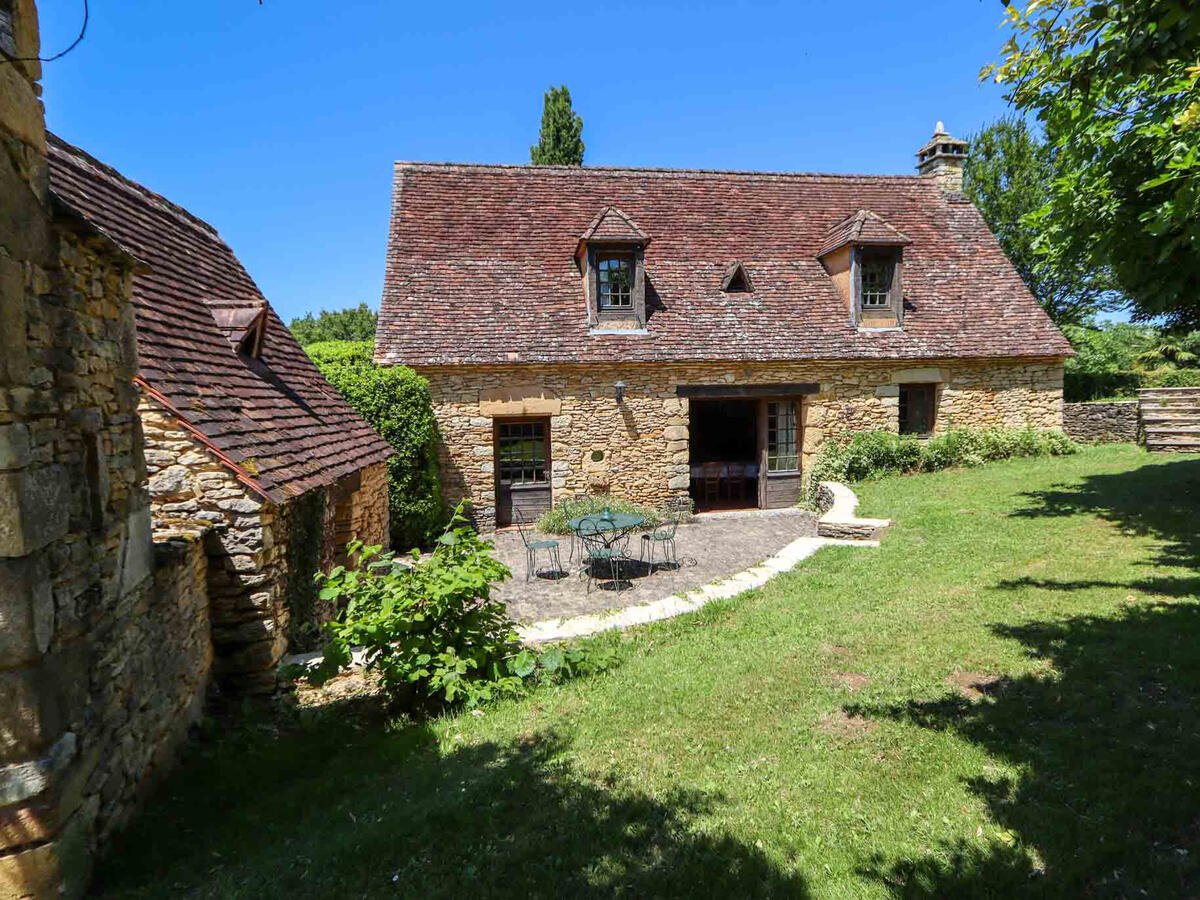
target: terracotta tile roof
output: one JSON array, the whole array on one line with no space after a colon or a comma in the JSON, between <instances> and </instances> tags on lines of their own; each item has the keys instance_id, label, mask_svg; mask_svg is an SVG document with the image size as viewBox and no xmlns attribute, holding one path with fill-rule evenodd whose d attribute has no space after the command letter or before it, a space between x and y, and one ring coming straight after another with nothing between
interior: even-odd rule
<instances>
[{"instance_id":1,"label":"terracotta tile roof","mask_svg":"<svg viewBox=\"0 0 1200 900\"><path fill-rule=\"evenodd\" d=\"M211 226L52 135L49 142L51 185L55 196L143 264L133 280L140 377L271 499L277 503L389 457L392 448L356 415L314 367L232 252ZM265 316L261 350L257 360L237 354L234 346L261 315Z\"/></svg>"},{"instance_id":2,"label":"terracotta tile roof","mask_svg":"<svg viewBox=\"0 0 1200 900\"><path fill-rule=\"evenodd\" d=\"M837 224L828 231L817 255L821 257L851 243L881 246L904 246L912 243L908 237L891 226L871 211L861 209Z\"/></svg>"},{"instance_id":3,"label":"terracotta tile roof","mask_svg":"<svg viewBox=\"0 0 1200 900\"><path fill-rule=\"evenodd\" d=\"M664 170L397 163L383 299L375 352L378 361L424 365L522 362L740 360L1066 356L1070 346L1029 294L973 205L943 196L934 179L917 176L845 176ZM860 210L870 210L912 241L905 249L904 285L907 305L904 330L861 332L851 325L846 307L817 257L831 228ZM575 256L579 236L606 206L618 207L654 239L646 250L647 335L589 334L583 287ZM731 260L741 260L753 274L753 292L722 293L722 279Z\"/></svg>"},{"instance_id":4,"label":"terracotta tile roof","mask_svg":"<svg viewBox=\"0 0 1200 900\"><path fill-rule=\"evenodd\" d=\"M580 236L580 241L613 239L624 240L634 240L648 243L651 238L644 232L621 210L609 206L600 211Z\"/></svg>"}]
</instances>

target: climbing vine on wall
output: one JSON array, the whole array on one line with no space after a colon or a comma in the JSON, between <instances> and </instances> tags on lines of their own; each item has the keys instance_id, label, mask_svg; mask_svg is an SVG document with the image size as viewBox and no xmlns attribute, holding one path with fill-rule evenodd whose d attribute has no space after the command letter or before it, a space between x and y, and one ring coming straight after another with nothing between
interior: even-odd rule
<instances>
[{"instance_id":1,"label":"climbing vine on wall","mask_svg":"<svg viewBox=\"0 0 1200 900\"><path fill-rule=\"evenodd\" d=\"M326 492L318 488L303 495L291 504L288 534L288 576L286 598L290 614L289 643L292 650L309 650L318 646L320 639L320 622L329 617L320 608L321 603L313 576L321 568L326 508Z\"/></svg>"}]
</instances>

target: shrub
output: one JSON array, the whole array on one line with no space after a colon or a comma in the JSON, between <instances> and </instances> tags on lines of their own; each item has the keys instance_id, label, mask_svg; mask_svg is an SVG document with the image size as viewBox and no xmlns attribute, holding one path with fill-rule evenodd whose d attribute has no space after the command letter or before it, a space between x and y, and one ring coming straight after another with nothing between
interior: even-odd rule
<instances>
[{"instance_id":1,"label":"shrub","mask_svg":"<svg viewBox=\"0 0 1200 900\"><path fill-rule=\"evenodd\" d=\"M1141 387L1189 387L1200 386L1200 369L1184 369L1162 368L1145 373L1141 383Z\"/></svg>"},{"instance_id":2,"label":"shrub","mask_svg":"<svg viewBox=\"0 0 1200 900\"><path fill-rule=\"evenodd\" d=\"M814 504L817 485L822 481L852 482L887 474L938 470L955 466L975 466L989 461L1026 456L1064 455L1076 452L1078 446L1061 431L1026 429L963 429L950 430L924 441L882 431L863 432L835 437L824 444L808 473L808 503Z\"/></svg>"},{"instance_id":3,"label":"shrub","mask_svg":"<svg viewBox=\"0 0 1200 900\"><path fill-rule=\"evenodd\" d=\"M571 519L587 515L599 514L606 507L615 513L633 513L652 521L660 517L661 512L650 507L607 495L591 495L580 499L568 498L561 500L550 510L543 515L537 525L538 529L547 533L565 535L570 533L568 523Z\"/></svg>"},{"instance_id":4,"label":"shrub","mask_svg":"<svg viewBox=\"0 0 1200 900\"><path fill-rule=\"evenodd\" d=\"M437 469L436 429L428 383L409 368L401 366L378 367L372 363L372 342L329 341L308 346L306 351L323 375L357 412L391 444L395 452L389 461L389 499L391 542L396 547L427 546L439 533L445 521Z\"/></svg>"},{"instance_id":5,"label":"shrub","mask_svg":"<svg viewBox=\"0 0 1200 900\"><path fill-rule=\"evenodd\" d=\"M441 701L474 706L500 695L519 693L527 682L603 667L607 660L588 660L580 648L552 646L539 652L522 646L503 603L491 596L491 584L512 577L509 569L489 554L493 547L465 523L461 504L453 516L450 529L439 538L432 553L423 558L414 551L407 561L356 541L347 546L355 567L335 567L328 575L318 572L314 578L321 588L319 596L342 609L338 619L325 625L328 638L321 663L305 673L308 681L319 686L350 665L354 648L363 648L366 671L376 673L389 697L419 711Z\"/></svg>"}]
</instances>

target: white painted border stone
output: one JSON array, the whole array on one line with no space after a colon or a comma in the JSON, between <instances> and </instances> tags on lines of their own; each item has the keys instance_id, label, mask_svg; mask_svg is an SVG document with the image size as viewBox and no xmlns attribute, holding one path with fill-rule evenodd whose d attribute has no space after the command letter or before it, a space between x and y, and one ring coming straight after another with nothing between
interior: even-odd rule
<instances>
[{"instance_id":1,"label":"white painted border stone","mask_svg":"<svg viewBox=\"0 0 1200 900\"><path fill-rule=\"evenodd\" d=\"M533 644L581 637L612 629L621 629L662 620L695 611L714 600L731 598L751 589L760 587L776 575L789 570L824 546L843 545L862 547L879 547L879 541L847 540L802 536L762 563L723 580L641 605L574 617L540 621L517 629L523 641Z\"/></svg>"}]
</instances>

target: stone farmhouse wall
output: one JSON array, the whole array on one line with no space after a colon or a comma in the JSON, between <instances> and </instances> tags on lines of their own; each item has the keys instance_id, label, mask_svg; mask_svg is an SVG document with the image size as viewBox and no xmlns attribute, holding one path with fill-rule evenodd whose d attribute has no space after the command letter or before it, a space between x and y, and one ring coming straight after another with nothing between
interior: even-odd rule
<instances>
[{"instance_id":1,"label":"stone farmhouse wall","mask_svg":"<svg viewBox=\"0 0 1200 900\"><path fill-rule=\"evenodd\" d=\"M290 572L289 546L300 508L306 506L300 499L278 506L243 482L200 439L152 397L142 395L139 408L145 441L151 512L156 535L201 538L209 556L208 571L216 677L226 692L237 694L266 694L276 690L275 668L287 650L292 613L288 603L289 578L308 578L312 572ZM347 541L357 538L373 544L387 544L388 510L386 463L364 468L354 490L317 488L324 494L317 512L321 523L314 529L319 545L312 558L313 564L328 568ZM315 605L312 625L329 620L334 610ZM344 528L338 531L338 510L344 510Z\"/></svg>"},{"instance_id":2,"label":"stone farmhouse wall","mask_svg":"<svg viewBox=\"0 0 1200 900\"><path fill-rule=\"evenodd\" d=\"M678 384L766 385L772 383L819 383L819 393L805 397L800 411L803 424L803 465L807 468L827 436L849 431L899 428L899 384L928 381L938 385L937 430L970 426L1062 428L1062 360L1052 360L934 361L920 365L893 361L786 363L732 363L454 367L415 367L429 381L439 432L439 458L444 497L449 505L466 496L472 500L476 519L484 528L495 523L493 424L496 416L550 416L552 481L555 499L577 492L605 493L655 504L689 488L689 404L675 394ZM616 402L613 384L619 380L627 385L621 405Z\"/></svg>"},{"instance_id":3,"label":"stone farmhouse wall","mask_svg":"<svg viewBox=\"0 0 1200 900\"><path fill-rule=\"evenodd\" d=\"M1098 403L1064 403L1063 428L1070 437L1080 442L1136 442L1139 422L1138 400Z\"/></svg>"}]
</instances>

